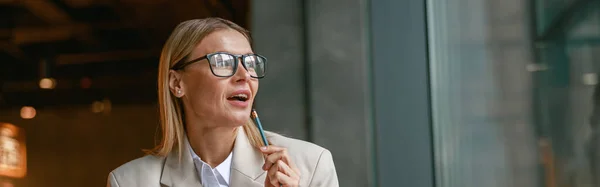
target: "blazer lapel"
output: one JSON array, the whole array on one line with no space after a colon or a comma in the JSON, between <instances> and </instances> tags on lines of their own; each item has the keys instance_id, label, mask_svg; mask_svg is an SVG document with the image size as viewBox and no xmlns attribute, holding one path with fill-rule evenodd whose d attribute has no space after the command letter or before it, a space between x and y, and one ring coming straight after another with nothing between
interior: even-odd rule
<instances>
[{"instance_id":1,"label":"blazer lapel","mask_svg":"<svg viewBox=\"0 0 600 187\"><path fill-rule=\"evenodd\" d=\"M202 186L199 178L196 173L194 164L190 154L189 153L188 142L187 138L184 138L182 149L181 160L180 162L179 157L179 151L175 150L170 153L166 158L165 164L163 168L161 179L161 186L178 187L185 187L189 186L200 187Z\"/></svg>"},{"instance_id":2,"label":"blazer lapel","mask_svg":"<svg viewBox=\"0 0 600 187\"><path fill-rule=\"evenodd\" d=\"M264 161L262 153L252 146L248 140L248 138L243 129L244 128L239 127L234 146L230 180L230 187L262 187L264 184L264 180L266 172L262 170L262 166L264 163Z\"/></svg>"},{"instance_id":3,"label":"blazer lapel","mask_svg":"<svg viewBox=\"0 0 600 187\"><path fill-rule=\"evenodd\" d=\"M262 153L253 147L248 140L243 128L238 128L238 130L233 151L233 155L230 178L230 187L263 187L266 172L261 169L264 162ZM183 154L180 163L179 158L178 151L172 151L166 158L165 165L163 168L161 179L161 185L165 186L174 187L201 186L200 180L197 174L190 154L184 154L189 152L187 138L184 138L182 150Z\"/></svg>"}]
</instances>

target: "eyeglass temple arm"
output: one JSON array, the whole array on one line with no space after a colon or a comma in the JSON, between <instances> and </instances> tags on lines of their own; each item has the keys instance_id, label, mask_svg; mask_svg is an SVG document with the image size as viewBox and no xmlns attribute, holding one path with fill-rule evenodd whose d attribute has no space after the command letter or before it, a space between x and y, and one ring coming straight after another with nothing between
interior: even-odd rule
<instances>
[{"instance_id":1,"label":"eyeglass temple arm","mask_svg":"<svg viewBox=\"0 0 600 187\"><path fill-rule=\"evenodd\" d=\"M187 58L184 58L179 61L180 62L175 63L175 64L171 69L175 70L179 70L192 63L202 60L207 59L207 55L200 57L196 59L186 62L183 61Z\"/></svg>"}]
</instances>

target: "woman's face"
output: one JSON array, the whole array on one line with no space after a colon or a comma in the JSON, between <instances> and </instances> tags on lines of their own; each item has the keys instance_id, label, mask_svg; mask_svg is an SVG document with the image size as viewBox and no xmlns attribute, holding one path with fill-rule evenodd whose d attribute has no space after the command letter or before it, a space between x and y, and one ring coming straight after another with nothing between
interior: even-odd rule
<instances>
[{"instance_id":1,"label":"woman's face","mask_svg":"<svg viewBox=\"0 0 600 187\"><path fill-rule=\"evenodd\" d=\"M203 124L209 127L226 126L240 126L247 122L249 118L253 101L258 90L258 79L252 78L239 60L237 70L232 77L217 77L211 72L209 62L206 59L193 63L187 66L184 71L171 71L171 89L175 95L182 98L184 105L186 115L188 120L197 119L201 120ZM230 29L225 29L213 32L204 38L195 48L187 60L196 59L210 53L219 52L226 52L235 55L241 55L254 53L247 39L240 32ZM247 100L239 100L239 97L232 96L246 95ZM176 93L178 88L182 91L180 94Z\"/></svg>"}]
</instances>

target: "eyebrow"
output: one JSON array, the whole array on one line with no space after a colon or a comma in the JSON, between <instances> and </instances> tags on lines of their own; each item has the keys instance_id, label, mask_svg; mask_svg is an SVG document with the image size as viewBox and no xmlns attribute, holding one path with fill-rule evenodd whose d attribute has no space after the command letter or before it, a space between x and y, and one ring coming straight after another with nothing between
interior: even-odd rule
<instances>
[{"instance_id":1,"label":"eyebrow","mask_svg":"<svg viewBox=\"0 0 600 187\"><path fill-rule=\"evenodd\" d=\"M239 54L235 54L227 51L216 51L214 52L210 52L206 54L205 55L213 53L225 53L237 55ZM255 54L252 50L251 52L243 54L240 55L245 55L256 54L256 52Z\"/></svg>"}]
</instances>

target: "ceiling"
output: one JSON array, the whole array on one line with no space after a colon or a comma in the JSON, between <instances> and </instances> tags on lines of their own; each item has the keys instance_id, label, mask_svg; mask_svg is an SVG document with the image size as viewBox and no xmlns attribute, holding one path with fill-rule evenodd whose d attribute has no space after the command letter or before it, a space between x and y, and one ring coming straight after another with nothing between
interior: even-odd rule
<instances>
[{"instance_id":1,"label":"ceiling","mask_svg":"<svg viewBox=\"0 0 600 187\"><path fill-rule=\"evenodd\" d=\"M173 28L183 20L215 16L231 20L244 27L248 26L248 0L180 0L176 1L162 0L0 0L0 56L0 108L20 107L26 105L42 107L59 105L88 104L106 97L116 103L148 103L156 100L156 70L160 48ZM40 89L38 85L39 79L49 76L57 81L56 87L50 90Z\"/></svg>"}]
</instances>

